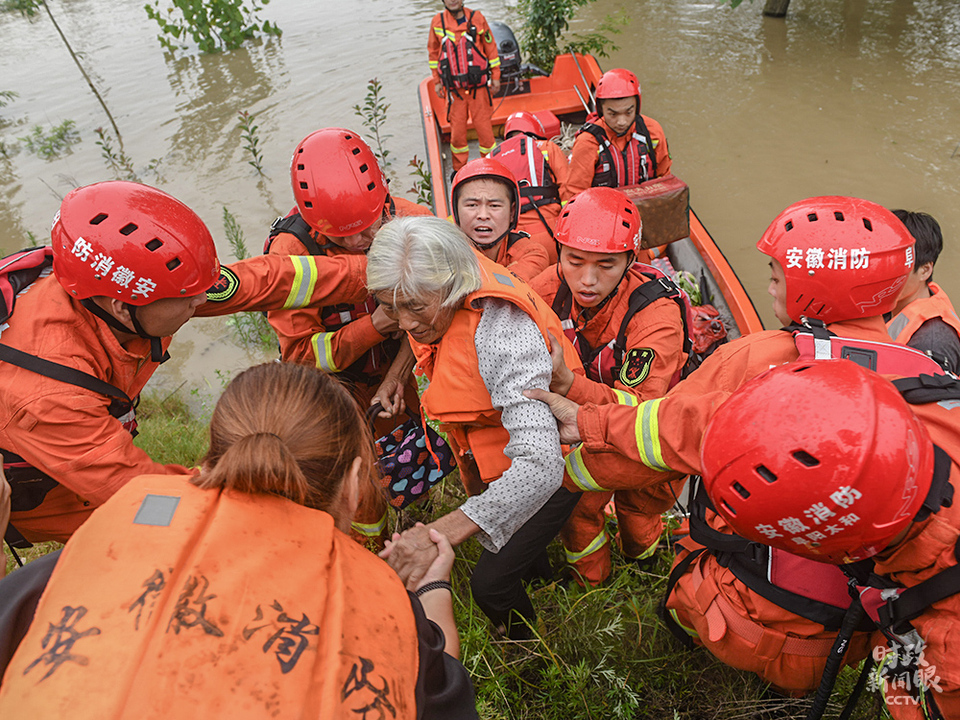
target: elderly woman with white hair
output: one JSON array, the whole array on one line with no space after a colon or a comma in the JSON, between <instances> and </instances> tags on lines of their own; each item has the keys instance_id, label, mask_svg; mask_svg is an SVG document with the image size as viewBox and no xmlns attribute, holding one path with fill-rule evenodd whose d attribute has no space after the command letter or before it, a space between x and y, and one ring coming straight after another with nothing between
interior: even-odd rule
<instances>
[{"instance_id":1,"label":"elderly woman with white hair","mask_svg":"<svg viewBox=\"0 0 960 720\"><path fill-rule=\"evenodd\" d=\"M442 423L457 453L459 469L469 498L456 510L432 522L397 535L382 554L412 587L438 552L426 533L434 527L455 545L476 534L484 549L471 578L475 601L495 624L513 638L527 637L535 612L522 584L525 579L550 572L545 550L574 507L579 496L561 488L564 464L556 424L546 404L525 397L523 390L549 387L552 367L550 345L559 341L566 365L580 371L579 357L564 336L557 316L520 278L475 251L458 228L445 220L429 217L393 219L378 232L368 253L367 286L385 311L407 333L418 362L431 383L420 401L427 416Z\"/></svg>"}]
</instances>

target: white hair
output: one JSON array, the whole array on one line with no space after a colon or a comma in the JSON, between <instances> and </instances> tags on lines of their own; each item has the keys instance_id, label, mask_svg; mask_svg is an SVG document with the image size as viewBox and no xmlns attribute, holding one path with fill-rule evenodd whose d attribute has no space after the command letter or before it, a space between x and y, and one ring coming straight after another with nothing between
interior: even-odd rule
<instances>
[{"instance_id":1,"label":"white hair","mask_svg":"<svg viewBox=\"0 0 960 720\"><path fill-rule=\"evenodd\" d=\"M459 228L448 221L431 216L397 217L384 224L377 233L367 254L367 288L372 295L389 289L396 296L400 294L408 298L425 298L432 295L442 297L442 306L456 306L468 295L481 287L480 265L468 239Z\"/></svg>"}]
</instances>

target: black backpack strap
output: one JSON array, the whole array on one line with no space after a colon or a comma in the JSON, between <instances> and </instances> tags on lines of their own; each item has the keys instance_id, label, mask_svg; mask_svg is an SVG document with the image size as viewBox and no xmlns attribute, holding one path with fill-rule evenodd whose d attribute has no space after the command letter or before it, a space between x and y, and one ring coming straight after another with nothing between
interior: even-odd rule
<instances>
[{"instance_id":1,"label":"black backpack strap","mask_svg":"<svg viewBox=\"0 0 960 720\"><path fill-rule=\"evenodd\" d=\"M279 233L288 233L294 235L305 247L310 255L325 255L332 244L328 243L322 246L317 242L317 235L299 213L295 213L285 217L278 217L272 224L264 254L268 253L273 240Z\"/></svg>"},{"instance_id":2,"label":"black backpack strap","mask_svg":"<svg viewBox=\"0 0 960 720\"><path fill-rule=\"evenodd\" d=\"M638 111L635 122L635 131L641 131L647 139L647 143L651 164L651 169L652 173L650 179L657 178L657 165L656 152L654 147L652 138L642 115Z\"/></svg>"},{"instance_id":3,"label":"black backpack strap","mask_svg":"<svg viewBox=\"0 0 960 720\"><path fill-rule=\"evenodd\" d=\"M623 318L618 332L615 344L615 361L618 367L622 362L626 348L626 332L630 322L636 314L658 299L667 298L675 300L679 306L684 335L683 350L689 357L692 351L692 343L687 322L687 315L680 289L673 281L664 276L652 278L638 287L631 293L628 303L628 309Z\"/></svg>"},{"instance_id":4,"label":"black backpack strap","mask_svg":"<svg viewBox=\"0 0 960 720\"><path fill-rule=\"evenodd\" d=\"M960 400L960 380L950 375L927 375L923 374L916 377L912 377L896 379L892 382L907 402L911 404L923 404L948 400Z\"/></svg>"},{"instance_id":5,"label":"black backpack strap","mask_svg":"<svg viewBox=\"0 0 960 720\"><path fill-rule=\"evenodd\" d=\"M0 360L50 378L69 384L90 390L96 393L121 400L127 403L132 403L128 395L118 388L88 373L35 356L5 345L0 344Z\"/></svg>"}]
</instances>

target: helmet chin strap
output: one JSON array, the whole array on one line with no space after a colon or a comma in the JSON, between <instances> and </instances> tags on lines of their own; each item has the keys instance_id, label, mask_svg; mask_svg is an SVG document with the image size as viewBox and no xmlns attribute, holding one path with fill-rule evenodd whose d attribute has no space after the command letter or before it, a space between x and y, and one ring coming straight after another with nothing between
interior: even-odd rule
<instances>
[{"instance_id":1,"label":"helmet chin strap","mask_svg":"<svg viewBox=\"0 0 960 720\"><path fill-rule=\"evenodd\" d=\"M476 248L482 252L497 246L501 242L508 237L512 229L511 227L493 241L486 244L482 244L470 238L471 242Z\"/></svg>"},{"instance_id":2,"label":"helmet chin strap","mask_svg":"<svg viewBox=\"0 0 960 720\"><path fill-rule=\"evenodd\" d=\"M161 363L169 359L169 353L164 351L162 347L161 338L148 334L141 325L136 315L136 306L124 303L124 307L128 310L133 325L133 329L125 325L116 318L94 302L90 297L79 301L86 309L117 331L129 334L133 334L150 341L151 353L151 361Z\"/></svg>"}]
</instances>

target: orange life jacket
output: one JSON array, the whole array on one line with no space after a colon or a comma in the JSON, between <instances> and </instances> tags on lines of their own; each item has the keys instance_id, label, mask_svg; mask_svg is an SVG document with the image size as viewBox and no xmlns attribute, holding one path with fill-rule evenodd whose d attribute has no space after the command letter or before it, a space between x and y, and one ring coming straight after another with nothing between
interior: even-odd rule
<instances>
[{"instance_id":1,"label":"orange life jacket","mask_svg":"<svg viewBox=\"0 0 960 720\"><path fill-rule=\"evenodd\" d=\"M473 21L474 11L470 10L466 20L467 30L454 40L452 37L456 32L447 30L444 17L447 12L440 12L441 27L443 36L438 66L442 82L447 89L472 89L486 86L489 78L489 62L480 47L479 30Z\"/></svg>"},{"instance_id":2,"label":"orange life jacket","mask_svg":"<svg viewBox=\"0 0 960 720\"><path fill-rule=\"evenodd\" d=\"M941 375L945 372L939 363L924 353L903 345L840 337L825 327L822 322L807 320L804 324L792 325L784 329L792 332L799 354L799 361L819 359L849 359L864 367L884 375L893 375L908 377L924 374Z\"/></svg>"},{"instance_id":3,"label":"orange life jacket","mask_svg":"<svg viewBox=\"0 0 960 720\"><path fill-rule=\"evenodd\" d=\"M892 339L898 343L907 344L916 331L927 321L935 318L939 318L948 324L960 335L960 320L950 300L946 294L936 283L931 282L928 287L932 293L930 297L917 300L910 303L886 325Z\"/></svg>"},{"instance_id":4,"label":"orange life jacket","mask_svg":"<svg viewBox=\"0 0 960 720\"><path fill-rule=\"evenodd\" d=\"M655 177L657 173L657 162L652 140L642 115L637 114L630 136L622 152L612 145L604 128L597 124L598 116L591 115L577 133L588 132L596 138L599 147L592 186L621 187L636 185Z\"/></svg>"},{"instance_id":5,"label":"orange life jacket","mask_svg":"<svg viewBox=\"0 0 960 720\"><path fill-rule=\"evenodd\" d=\"M430 384L421 397L421 407L429 418L440 422L444 431L453 439L461 456L471 451L483 481L490 482L500 477L510 466L510 459L503 453L510 436L500 422L501 412L495 408L481 377L475 343L476 330L482 314L478 301L485 298L501 298L519 307L531 317L540 329L548 348L551 344L548 333L552 333L563 346L565 363L572 369L580 370L580 364L576 352L564 335L559 319L525 282L508 270L474 251L480 263L482 287L466 297L448 329L438 343L426 346L410 338L410 344Z\"/></svg>"},{"instance_id":6,"label":"orange life jacket","mask_svg":"<svg viewBox=\"0 0 960 720\"><path fill-rule=\"evenodd\" d=\"M512 172L518 183L520 190L521 204L519 212L522 214L549 204L560 204L559 188L547 161L546 152L540 149L535 138L529 135L519 133L501 142L490 154L504 164Z\"/></svg>"},{"instance_id":7,"label":"orange life jacket","mask_svg":"<svg viewBox=\"0 0 960 720\"><path fill-rule=\"evenodd\" d=\"M132 400L122 390L92 375L16 349L0 343L0 360L48 377L97 392L112 398L108 411L133 436L137 436L137 423L135 411L139 398ZM19 252L2 259L0 266L0 322L6 322L13 314L17 297L28 290L35 282L52 273L53 253L51 247L40 247ZM32 511L43 502L47 494L60 484L47 474L29 464L19 455L9 450L0 448L3 458L3 471L12 488L11 505L14 512ZM5 538L14 548L27 548L32 546L11 523L7 528Z\"/></svg>"},{"instance_id":8,"label":"orange life jacket","mask_svg":"<svg viewBox=\"0 0 960 720\"><path fill-rule=\"evenodd\" d=\"M409 597L396 574L384 563L335 529L331 516L276 496L198 489L183 476L140 476L123 487L76 532L61 558L37 609L35 620L11 662L0 692L0 716L95 718L270 717L358 718L363 717L416 718L417 632Z\"/></svg>"}]
</instances>

